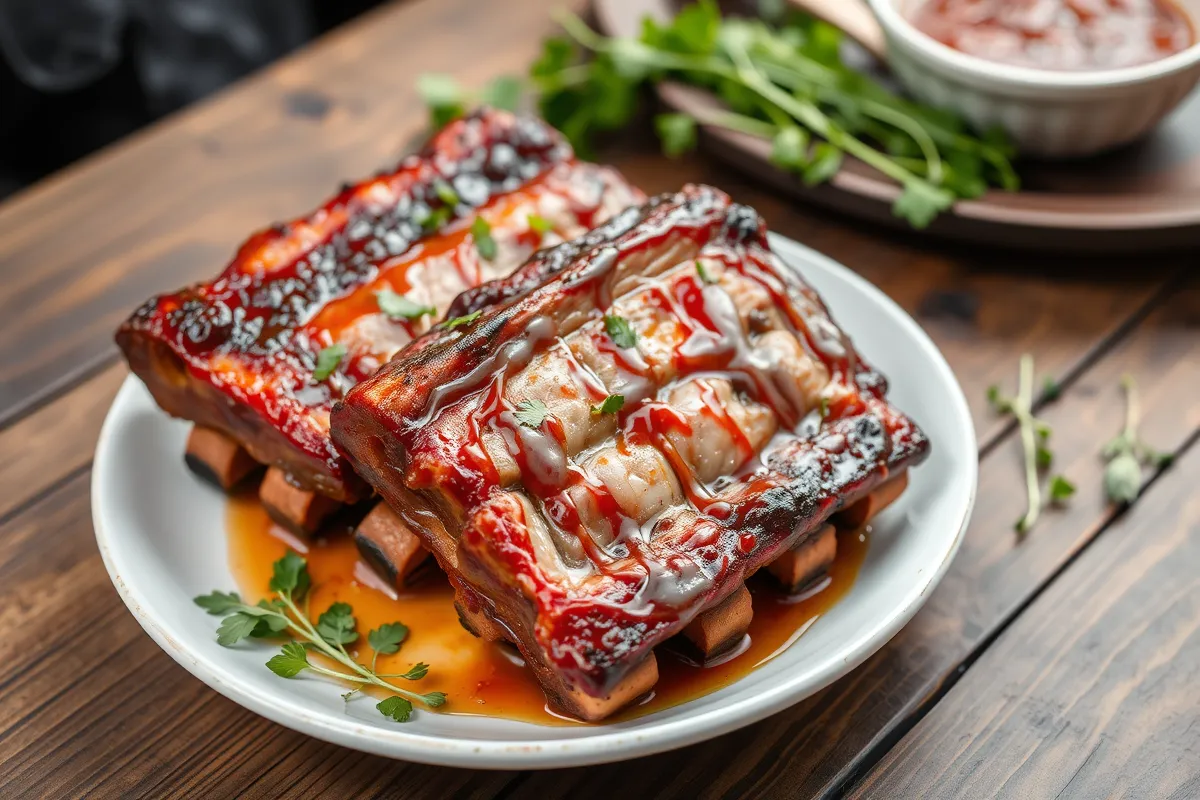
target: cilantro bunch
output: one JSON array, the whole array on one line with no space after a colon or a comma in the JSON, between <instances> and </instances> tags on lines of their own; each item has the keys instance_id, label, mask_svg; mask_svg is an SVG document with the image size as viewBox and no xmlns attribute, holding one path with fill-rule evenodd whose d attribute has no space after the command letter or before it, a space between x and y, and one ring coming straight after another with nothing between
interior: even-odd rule
<instances>
[{"instance_id":1,"label":"cilantro bunch","mask_svg":"<svg viewBox=\"0 0 1200 800\"><path fill-rule=\"evenodd\" d=\"M237 594L217 591L195 598L194 602L209 613L224 617L217 631L217 642L224 646L231 646L247 638L291 638L265 665L282 678L293 678L306 670L350 684L356 688L342 696L348 701L363 687L374 685L394 693L375 705L380 713L398 722L407 722L412 713L414 700L431 707L443 706L447 699L443 692L415 693L397 686L393 680L418 681L426 676L429 666L421 662L400 674L379 674L376 669L378 656L396 653L407 636L408 628L400 622L387 623L369 632L366 640L373 652L369 666L358 662L346 648L360 639L352 607L342 602L334 603L313 622L307 613L311 582L305 559L291 551L275 563L269 587L274 596L255 605L244 603ZM344 669L330 668L309 659L310 652L323 656Z\"/></svg>"},{"instance_id":2,"label":"cilantro bunch","mask_svg":"<svg viewBox=\"0 0 1200 800\"><path fill-rule=\"evenodd\" d=\"M568 11L558 17L567 36L548 39L530 72L544 118L564 133L583 154L595 133L625 127L636 111L642 86L675 80L713 91L728 108L697 118L682 114L662 114L654 121L666 155L677 155L695 146L697 124L721 127L772 140L772 161L814 186L836 175L846 154L864 161L900 184L903 190L894 205L894 213L921 229L959 198L977 197L993 184L1012 191L1020 184L1010 162L1013 152L1002 133L992 132L980 139L970 134L956 115L906 100L841 62L841 31L805 15L791 12L774 22L721 17L714 0L702 0L686 7L665 26L646 18L638 38L611 38L600 35Z\"/></svg>"}]
</instances>

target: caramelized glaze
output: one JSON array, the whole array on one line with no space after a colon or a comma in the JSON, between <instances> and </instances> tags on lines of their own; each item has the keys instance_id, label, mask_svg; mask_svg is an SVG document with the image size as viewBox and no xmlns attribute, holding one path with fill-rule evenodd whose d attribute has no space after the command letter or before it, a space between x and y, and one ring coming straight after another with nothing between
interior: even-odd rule
<instances>
[{"instance_id":1,"label":"caramelized glaze","mask_svg":"<svg viewBox=\"0 0 1200 800\"><path fill-rule=\"evenodd\" d=\"M270 521L255 497L247 494L231 499L228 514L228 538L231 569L242 597L255 601L266 595L272 564L290 547L305 555L316 587L311 608L321 610L337 600L353 605L361 634L382 623L400 620L410 628L409 637L397 654L380 658L381 671L402 672L419 660L430 664L429 676L419 683L420 691L443 691L450 697L444 712L489 716L550 725L585 724L550 712L537 681L513 648L476 638L460 626L453 604L454 591L442 573L432 568L413 587L393 597L359 558L351 538L337 531L306 545ZM620 721L648 714L701 697L733 683L782 652L852 588L868 546L866 532L841 533L837 558L827 577L793 597L776 590L765 576L748 582L754 598L754 617L749 632L733 657L718 657L710 666L700 666L690 659L685 647L676 650L674 641L658 650L660 679L650 695L607 721Z\"/></svg>"}]
</instances>

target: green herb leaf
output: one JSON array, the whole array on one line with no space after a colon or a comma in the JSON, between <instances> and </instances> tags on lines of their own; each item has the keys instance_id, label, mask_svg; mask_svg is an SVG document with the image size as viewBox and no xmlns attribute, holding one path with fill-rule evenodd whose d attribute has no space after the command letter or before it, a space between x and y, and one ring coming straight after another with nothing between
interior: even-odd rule
<instances>
[{"instance_id":1,"label":"green herb leaf","mask_svg":"<svg viewBox=\"0 0 1200 800\"><path fill-rule=\"evenodd\" d=\"M482 215L475 217L470 230L480 257L489 262L496 257L498 249L495 241L491 234L492 226Z\"/></svg>"},{"instance_id":2,"label":"green herb leaf","mask_svg":"<svg viewBox=\"0 0 1200 800\"><path fill-rule=\"evenodd\" d=\"M802 177L805 184L810 187L822 184L837 174L841 167L844 159L843 152L832 144L825 142L817 145L813 150L812 160L802 167Z\"/></svg>"},{"instance_id":3,"label":"green herb leaf","mask_svg":"<svg viewBox=\"0 0 1200 800\"><path fill-rule=\"evenodd\" d=\"M440 325L445 329L453 329L462 326L468 326L477 320L483 314L482 310L477 310L466 315L453 318L447 320Z\"/></svg>"},{"instance_id":4,"label":"green herb leaf","mask_svg":"<svg viewBox=\"0 0 1200 800\"><path fill-rule=\"evenodd\" d=\"M323 381L330 377L340 364L347 352L347 347L339 342L319 350L313 374L313 380L317 382Z\"/></svg>"},{"instance_id":5,"label":"green herb leaf","mask_svg":"<svg viewBox=\"0 0 1200 800\"><path fill-rule=\"evenodd\" d=\"M239 611L224 618L218 628L217 635L217 640L220 645L228 647L252 635L260 623L260 617L243 611Z\"/></svg>"},{"instance_id":6,"label":"green herb leaf","mask_svg":"<svg viewBox=\"0 0 1200 800\"><path fill-rule=\"evenodd\" d=\"M385 288L375 293L379 309L389 318L414 320L426 315L435 314L437 310L434 306L422 305L411 300L405 296L399 294L388 288Z\"/></svg>"},{"instance_id":7,"label":"green herb leaf","mask_svg":"<svg viewBox=\"0 0 1200 800\"><path fill-rule=\"evenodd\" d=\"M431 692L418 696L429 706L435 708L445 704L447 698L445 694L441 692Z\"/></svg>"},{"instance_id":8,"label":"green herb leaf","mask_svg":"<svg viewBox=\"0 0 1200 800\"><path fill-rule=\"evenodd\" d=\"M696 260L695 264L698 275L703 284L712 285L718 283L718 280L710 274L704 265L700 260Z\"/></svg>"},{"instance_id":9,"label":"green herb leaf","mask_svg":"<svg viewBox=\"0 0 1200 800\"><path fill-rule=\"evenodd\" d=\"M631 324L625 318L615 315L605 315L603 320L607 334L619 348L628 349L636 346L637 335Z\"/></svg>"},{"instance_id":10,"label":"green herb leaf","mask_svg":"<svg viewBox=\"0 0 1200 800\"><path fill-rule=\"evenodd\" d=\"M449 183L439 180L434 183L434 191L437 197L447 206L451 208L457 206L460 202L459 195Z\"/></svg>"},{"instance_id":11,"label":"green herb leaf","mask_svg":"<svg viewBox=\"0 0 1200 800\"><path fill-rule=\"evenodd\" d=\"M290 594L295 599L302 597L308 589L311 583L305 559L290 549L283 557L273 563L273 573L269 585L269 590L282 594Z\"/></svg>"},{"instance_id":12,"label":"green herb leaf","mask_svg":"<svg viewBox=\"0 0 1200 800\"><path fill-rule=\"evenodd\" d=\"M606 414L614 414L620 411L624 405L624 397L621 395L609 395L597 406L592 406L591 410L593 414L599 415Z\"/></svg>"},{"instance_id":13,"label":"green herb leaf","mask_svg":"<svg viewBox=\"0 0 1200 800\"><path fill-rule=\"evenodd\" d=\"M398 621L384 624L379 627L368 632L368 643L375 652L384 655L389 655L397 652L408 634L408 627Z\"/></svg>"},{"instance_id":14,"label":"green herb leaf","mask_svg":"<svg viewBox=\"0 0 1200 800\"><path fill-rule=\"evenodd\" d=\"M272 657L265 665L278 676L286 678L293 678L309 666L306 649L300 643L290 642L283 645L281 653Z\"/></svg>"},{"instance_id":15,"label":"green herb leaf","mask_svg":"<svg viewBox=\"0 0 1200 800\"><path fill-rule=\"evenodd\" d=\"M553 224L548 220L536 214L530 214L527 219L530 229L536 232L539 236L543 238L549 233L553 231Z\"/></svg>"},{"instance_id":16,"label":"green herb leaf","mask_svg":"<svg viewBox=\"0 0 1200 800\"><path fill-rule=\"evenodd\" d=\"M1039 469L1047 469L1052 464L1053 458L1052 452L1045 446L1040 445L1036 447L1035 458L1036 464Z\"/></svg>"},{"instance_id":17,"label":"green herb leaf","mask_svg":"<svg viewBox=\"0 0 1200 800\"><path fill-rule=\"evenodd\" d=\"M386 717L390 718L397 722L407 722L410 718L413 711L413 704L408 700L399 696L391 696L378 703L376 706L377 710Z\"/></svg>"},{"instance_id":18,"label":"green herb leaf","mask_svg":"<svg viewBox=\"0 0 1200 800\"><path fill-rule=\"evenodd\" d=\"M1042 398L1045 402L1051 402L1059 398L1061 394L1061 385L1052 377L1048 376L1043 379Z\"/></svg>"},{"instance_id":19,"label":"green herb leaf","mask_svg":"<svg viewBox=\"0 0 1200 800\"><path fill-rule=\"evenodd\" d=\"M454 214L454 208L449 205L444 205L434 209L429 209L423 214L417 220L425 233L433 233L439 230L449 222Z\"/></svg>"},{"instance_id":20,"label":"green herb leaf","mask_svg":"<svg viewBox=\"0 0 1200 800\"><path fill-rule=\"evenodd\" d=\"M237 593L227 593L215 591L211 593L194 598L194 603L204 609L210 614L217 615L226 614L238 609L243 605Z\"/></svg>"},{"instance_id":21,"label":"green herb leaf","mask_svg":"<svg viewBox=\"0 0 1200 800\"><path fill-rule=\"evenodd\" d=\"M497 77L485 86L481 94L481 98L484 103L493 107L514 112L518 110L523 92L523 84L519 78L507 75Z\"/></svg>"},{"instance_id":22,"label":"green herb leaf","mask_svg":"<svg viewBox=\"0 0 1200 800\"><path fill-rule=\"evenodd\" d=\"M1076 491L1076 486L1062 475L1056 475L1051 480L1049 487L1049 496L1052 503L1059 504L1071 497Z\"/></svg>"},{"instance_id":23,"label":"green herb leaf","mask_svg":"<svg viewBox=\"0 0 1200 800\"><path fill-rule=\"evenodd\" d=\"M1142 478L1141 467L1136 457L1130 452L1123 452L1112 459L1106 467L1103 478L1105 492L1108 499L1117 504L1127 504L1133 502L1137 497L1141 487Z\"/></svg>"},{"instance_id":24,"label":"green herb leaf","mask_svg":"<svg viewBox=\"0 0 1200 800\"><path fill-rule=\"evenodd\" d=\"M514 416L520 424L530 428L538 429L549 415L548 409L542 401L534 399L529 399L521 402L513 412Z\"/></svg>"},{"instance_id":25,"label":"green herb leaf","mask_svg":"<svg viewBox=\"0 0 1200 800\"><path fill-rule=\"evenodd\" d=\"M417 77L417 90L430 111L430 123L433 128L441 128L454 119L465 114L465 94L455 79L448 75L435 73L425 73Z\"/></svg>"},{"instance_id":26,"label":"green herb leaf","mask_svg":"<svg viewBox=\"0 0 1200 800\"><path fill-rule=\"evenodd\" d=\"M356 623L351 606L343 602L335 602L319 617L316 628L318 633L326 642L335 645L343 645L351 643L357 640Z\"/></svg>"},{"instance_id":27,"label":"green herb leaf","mask_svg":"<svg viewBox=\"0 0 1200 800\"><path fill-rule=\"evenodd\" d=\"M406 672L400 676L402 679L415 681L423 679L428 674L429 666L424 663L417 663Z\"/></svg>"},{"instance_id":28,"label":"green herb leaf","mask_svg":"<svg viewBox=\"0 0 1200 800\"><path fill-rule=\"evenodd\" d=\"M802 172L811 164L807 153L811 138L807 131L795 125L788 124L780 128L773 140L770 159L775 165L791 171Z\"/></svg>"},{"instance_id":29,"label":"green herb leaf","mask_svg":"<svg viewBox=\"0 0 1200 800\"><path fill-rule=\"evenodd\" d=\"M906 185L903 191L894 203L893 214L906 220L915 228L924 230L941 212L950 208L955 200L952 193L923 182L913 182Z\"/></svg>"},{"instance_id":30,"label":"green herb leaf","mask_svg":"<svg viewBox=\"0 0 1200 800\"><path fill-rule=\"evenodd\" d=\"M654 122L655 128L661 142L664 155L670 158L675 158L695 148L697 139L696 120L687 114L677 113L669 113L656 116Z\"/></svg>"}]
</instances>

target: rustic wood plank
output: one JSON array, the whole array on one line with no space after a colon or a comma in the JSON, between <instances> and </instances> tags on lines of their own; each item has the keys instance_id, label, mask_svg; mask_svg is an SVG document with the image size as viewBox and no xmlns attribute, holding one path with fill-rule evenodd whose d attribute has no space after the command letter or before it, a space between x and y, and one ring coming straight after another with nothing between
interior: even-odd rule
<instances>
[{"instance_id":1,"label":"rustic wood plank","mask_svg":"<svg viewBox=\"0 0 1200 800\"><path fill-rule=\"evenodd\" d=\"M111 334L120 320L154 291L166 290L216 274L251 230L318 206L346 177L365 176L397 158L424 127L426 115L413 86L417 74L426 71L452 72L474 87L499 74L524 70L553 26L548 14L561 0L535 0L513 4L427 1L387 5L228 90L89 158L0 205L0 314L9 333L0 343L0 425L114 356Z\"/></svg>"},{"instance_id":2,"label":"rustic wood plank","mask_svg":"<svg viewBox=\"0 0 1200 800\"><path fill-rule=\"evenodd\" d=\"M1200 655L1200 504L1195 488L1200 469L1200 447L1192 446L1178 465L1149 487L1143 501L1116 522L1004 632L955 687L883 760L853 793L860 797L1014 797L1092 798L1106 796L1183 798L1200 796L1200 703L1195 688Z\"/></svg>"},{"instance_id":3,"label":"rustic wood plank","mask_svg":"<svg viewBox=\"0 0 1200 800\"><path fill-rule=\"evenodd\" d=\"M386 793L403 788L405 796L439 798L462 792L466 796L493 796L508 779L509 775L427 767L360 754L301 735L254 715L205 687L163 653L130 616L109 582L93 541L87 488L91 473L85 470L0 526L0 622L7 634L0 641L0 796L176 796L182 794L213 797L329 794L333 796Z\"/></svg>"},{"instance_id":4,"label":"rustic wood plank","mask_svg":"<svg viewBox=\"0 0 1200 800\"><path fill-rule=\"evenodd\" d=\"M416 74L430 70L450 71L468 85L479 85L498 73L523 71L552 27L548 13L558 0L503 5L451 0L391 5L208 101L80 164L0 207L0 312L17 335L0 342L0 426L114 357L110 331L148 294L212 276L251 230L315 206L344 179L367 174L393 159L419 135L425 116L413 86ZM1048 372L1059 374L1078 363L1101 337L1111 334L1153 294L1179 262L1159 260L1135 269L1088 260L974 252L961 247L929 251L929 242L916 236L864 237L861 225L803 208L698 155L674 162L661 158L645 123L602 155L652 192L675 189L688 180L706 180L759 207L775 229L825 251L877 283L924 323L966 383L998 378L1005 358L1020 347L1040 351ZM989 440L1001 430L994 426L979 430Z\"/></svg>"},{"instance_id":5,"label":"rustic wood plank","mask_svg":"<svg viewBox=\"0 0 1200 800\"><path fill-rule=\"evenodd\" d=\"M85 468L91 462L100 429L108 409L128 371L123 363L116 362L0 433L0 485L7 488L0 500L0 520L4 518L20 505L37 496L67 476Z\"/></svg>"},{"instance_id":6,"label":"rustic wood plank","mask_svg":"<svg viewBox=\"0 0 1200 800\"><path fill-rule=\"evenodd\" d=\"M1093 539L1115 515L1102 496L1099 445L1121 428L1124 403L1117 384L1122 374L1133 373L1141 383L1146 438L1166 452L1183 447L1200 424L1200 285L1172 291L1170 302L1138 326L1127 339L1085 371L1042 416L1054 426L1055 467L1077 483L1078 493L1066 509L1049 511L1025 540L1018 543L1011 527L1024 508L1019 443L1011 436L982 459L977 506L960 552L946 577L914 620L883 649L852 674L790 710L738 732L682 751L611 766L530 775L511 796L519 798L570 796L575 800L637 794L649 779L664 781L656 790L668 795L804 797L838 791L883 753L957 677L959 667L974 658L1040 588ZM1015 383L1016 357L1010 357L1008 385Z\"/></svg>"}]
</instances>

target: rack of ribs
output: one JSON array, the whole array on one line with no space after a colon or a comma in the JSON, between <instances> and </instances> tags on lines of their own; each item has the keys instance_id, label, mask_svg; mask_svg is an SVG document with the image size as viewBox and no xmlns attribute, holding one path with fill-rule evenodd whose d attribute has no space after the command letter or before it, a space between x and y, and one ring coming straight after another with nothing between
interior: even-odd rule
<instances>
[{"instance_id":1,"label":"rack of ribs","mask_svg":"<svg viewBox=\"0 0 1200 800\"><path fill-rule=\"evenodd\" d=\"M346 186L314 213L252 235L217 279L150 299L122 325L115 336L130 365L166 412L196 423L188 447L188 463L228 490L265 464L269 466L259 493L274 519L300 533L311 533L335 508L364 499L371 492L333 445L328 428L331 406L411 340L428 329L460 292L510 272L541 247L574 237L645 198L612 169L578 161L562 136L539 120L486 109L453 122L433 136L423 151L361 183ZM370 559L392 574L407 568L397 563L413 540L382 505L363 520L360 541ZM337 362L318 371L321 359Z\"/></svg>"},{"instance_id":2,"label":"rack of ribs","mask_svg":"<svg viewBox=\"0 0 1200 800\"><path fill-rule=\"evenodd\" d=\"M453 306L482 312L470 324L436 328L346 395L331 412L333 438L358 471L420 537L452 580L463 624L483 637L515 643L555 707L589 721L607 717L649 690L658 678L653 648L680 633L706 653L740 640L751 614L744 579L764 566L794 589L825 569L834 557L837 514L869 516L896 496L929 447L915 423L886 401L887 381L860 357L810 285L771 253L759 214L707 186L690 186L621 215L604 229L560 248L566 262L549 269L537 257L509 277L465 293Z\"/></svg>"}]
</instances>

